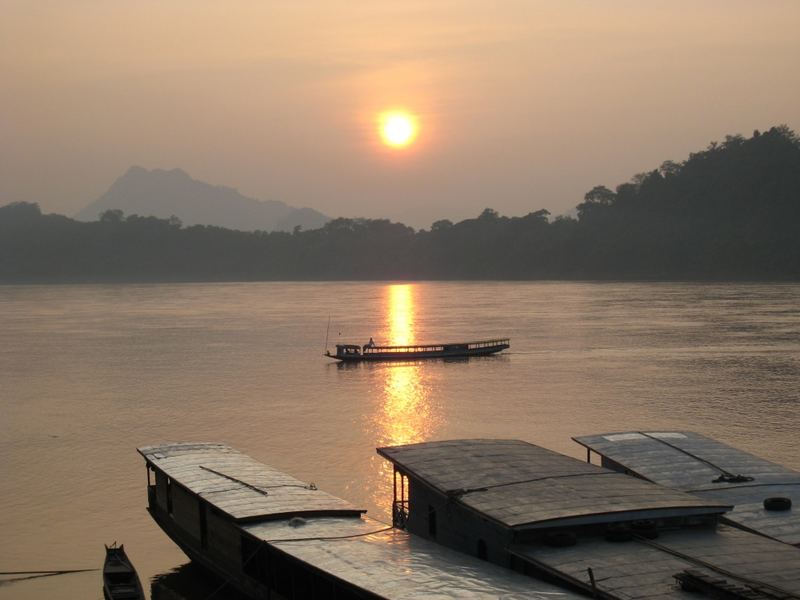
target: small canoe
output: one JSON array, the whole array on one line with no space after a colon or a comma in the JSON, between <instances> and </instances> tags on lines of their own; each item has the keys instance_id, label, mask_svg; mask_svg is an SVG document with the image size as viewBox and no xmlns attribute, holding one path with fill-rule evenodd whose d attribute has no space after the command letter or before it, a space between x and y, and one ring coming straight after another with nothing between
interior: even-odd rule
<instances>
[{"instance_id":1,"label":"small canoe","mask_svg":"<svg viewBox=\"0 0 800 600\"><path fill-rule=\"evenodd\" d=\"M510 340L506 338L468 342L440 344L396 346L380 346L372 344L368 344L361 346L354 344L337 344L335 354L328 351L324 354L328 357L345 362L374 361L397 361L436 358L453 358L490 355L506 349L510 347Z\"/></svg>"},{"instance_id":2,"label":"small canoe","mask_svg":"<svg viewBox=\"0 0 800 600\"><path fill-rule=\"evenodd\" d=\"M106 600L144 600L145 598L139 577L124 550L124 545L117 546L115 542L112 546L105 546L106 556L103 571L103 592Z\"/></svg>"}]
</instances>

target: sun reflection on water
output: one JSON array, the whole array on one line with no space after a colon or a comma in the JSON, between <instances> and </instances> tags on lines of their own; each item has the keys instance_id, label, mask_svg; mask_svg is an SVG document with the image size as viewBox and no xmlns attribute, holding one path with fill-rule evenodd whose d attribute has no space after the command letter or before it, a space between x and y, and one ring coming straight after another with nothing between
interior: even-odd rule
<instances>
[{"instance_id":1,"label":"sun reflection on water","mask_svg":"<svg viewBox=\"0 0 800 600\"><path fill-rule=\"evenodd\" d=\"M382 391L372 419L377 447L415 443L429 439L438 426L441 417L432 404L429 395L430 373L423 370L422 362L408 362L374 365ZM410 345L418 342L415 331L417 314L417 287L412 284L387 285L384 301L385 339L380 340L387 345ZM374 490L373 498L375 505L388 511L391 507L392 495L393 469L389 462L375 455L378 480Z\"/></svg>"},{"instance_id":2,"label":"sun reflection on water","mask_svg":"<svg viewBox=\"0 0 800 600\"><path fill-rule=\"evenodd\" d=\"M413 285L406 284L402 285L390 285L387 289L387 296L384 310L386 317L389 341L390 345L410 345L416 341L414 329L415 321L415 290Z\"/></svg>"}]
</instances>

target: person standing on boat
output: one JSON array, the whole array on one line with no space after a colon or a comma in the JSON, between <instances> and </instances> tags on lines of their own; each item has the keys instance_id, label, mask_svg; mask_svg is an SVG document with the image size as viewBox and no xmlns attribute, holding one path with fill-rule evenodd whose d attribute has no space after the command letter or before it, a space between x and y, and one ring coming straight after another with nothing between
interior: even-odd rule
<instances>
[{"instance_id":1,"label":"person standing on boat","mask_svg":"<svg viewBox=\"0 0 800 600\"><path fill-rule=\"evenodd\" d=\"M368 343L363 346L363 350L365 350L368 348L373 348L375 347L375 343L372 337L371 336L368 342Z\"/></svg>"}]
</instances>

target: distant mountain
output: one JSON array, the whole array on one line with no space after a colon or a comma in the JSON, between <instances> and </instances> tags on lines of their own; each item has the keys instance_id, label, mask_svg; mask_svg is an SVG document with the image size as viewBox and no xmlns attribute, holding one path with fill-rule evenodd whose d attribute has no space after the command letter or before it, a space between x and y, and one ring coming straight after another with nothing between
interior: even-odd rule
<instances>
[{"instance_id":1,"label":"distant mountain","mask_svg":"<svg viewBox=\"0 0 800 600\"><path fill-rule=\"evenodd\" d=\"M407 280L528 279L626 280L736 280L800 282L800 137L784 125L746 138L733 134L680 162L668 161L611 189L599 184L587 192L576 216L551 218L544 208L520 217L505 217L488 207L478 217L455 223L443 218L422 231L382 219L333 219L320 228L291 233L233 231L224 228L184 227L172 219L105 212L102 219L82 223L57 214L42 215L38 205L19 202L0 207L0 283L125 281ZM194 199L220 196L242 198L233 191L193 182L182 172L141 173L134 170L112 187L109 197L137 182L174 178L182 191L187 184L198 187ZM167 204L169 186L161 185L142 190L143 197L161 197L163 214L180 213L177 204ZM113 203L104 205L142 213L141 207Z\"/></svg>"},{"instance_id":2,"label":"distant mountain","mask_svg":"<svg viewBox=\"0 0 800 600\"><path fill-rule=\"evenodd\" d=\"M76 214L75 218L82 221L96 221L102 212L111 209L120 209L127 215L153 216L161 218L176 216L186 225L211 225L240 230L290 231L298 225L305 229L317 229L330 220L326 215L309 208L295 208L279 201L263 201L243 196L235 189L223 186L217 186L193 179L182 169L165 170L157 169L149 170L134 166L116 180L103 195Z\"/></svg>"}]
</instances>

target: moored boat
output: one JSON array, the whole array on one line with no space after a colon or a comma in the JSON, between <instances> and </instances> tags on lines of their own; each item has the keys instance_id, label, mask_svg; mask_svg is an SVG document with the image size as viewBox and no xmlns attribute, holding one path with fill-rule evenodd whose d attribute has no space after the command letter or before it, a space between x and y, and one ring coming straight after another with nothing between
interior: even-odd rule
<instances>
[{"instance_id":1,"label":"moored boat","mask_svg":"<svg viewBox=\"0 0 800 600\"><path fill-rule=\"evenodd\" d=\"M123 544L116 546L116 542L110 546L105 546L106 554L103 571L103 592L105 600L144 600L145 596L137 573L125 552Z\"/></svg>"},{"instance_id":2,"label":"moored boat","mask_svg":"<svg viewBox=\"0 0 800 600\"><path fill-rule=\"evenodd\" d=\"M345 362L374 361L394 361L445 358L457 358L475 356L483 356L497 353L510 347L510 342L509 338L494 339L468 342L390 346L377 345L370 343L360 346L356 344L337 344L335 353L326 350L325 356Z\"/></svg>"},{"instance_id":3,"label":"moored boat","mask_svg":"<svg viewBox=\"0 0 800 600\"><path fill-rule=\"evenodd\" d=\"M412 598L468 598L478 600L579 600L577 594L448 548L365 516L365 510L257 461L221 443L167 443L138 449L147 463L149 512L158 525L193 561L226 580L215 593L235 589L253 599L302 600L406 600Z\"/></svg>"},{"instance_id":4,"label":"moored boat","mask_svg":"<svg viewBox=\"0 0 800 600\"><path fill-rule=\"evenodd\" d=\"M379 454L393 463L395 484L393 522L411 533L523 573L540 575L603 600L716 598L730 600L800 599L800 548L725 524L721 519L733 506L714 497L698 497L581 461L520 440L468 439L425 442L377 449ZM687 591L703 592L703 596L690 596Z\"/></svg>"},{"instance_id":5,"label":"moored boat","mask_svg":"<svg viewBox=\"0 0 800 600\"><path fill-rule=\"evenodd\" d=\"M698 433L690 431L626 431L574 437L575 441L587 449L587 462L591 460L592 452L600 457L602 466L700 497L713 499L734 505L734 509L724 516L723 520L731 525L800 547L800 514L791 506L800 504L800 472L759 457Z\"/></svg>"}]
</instances>

